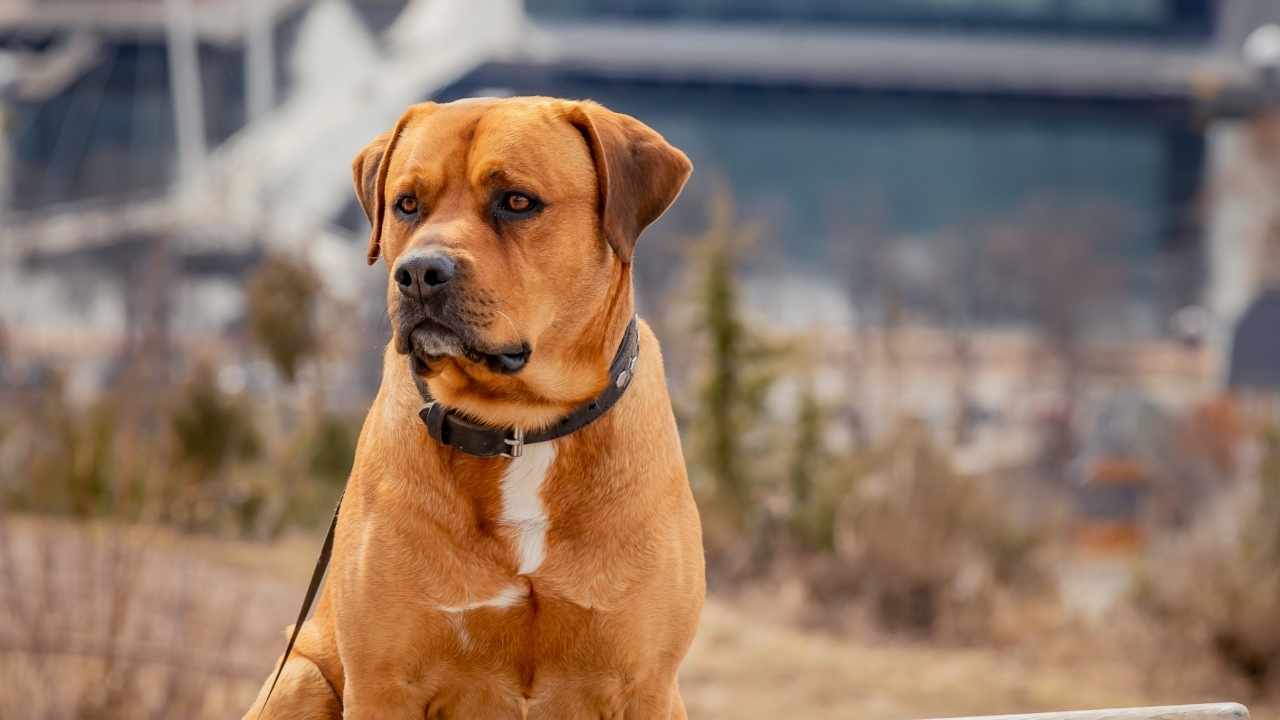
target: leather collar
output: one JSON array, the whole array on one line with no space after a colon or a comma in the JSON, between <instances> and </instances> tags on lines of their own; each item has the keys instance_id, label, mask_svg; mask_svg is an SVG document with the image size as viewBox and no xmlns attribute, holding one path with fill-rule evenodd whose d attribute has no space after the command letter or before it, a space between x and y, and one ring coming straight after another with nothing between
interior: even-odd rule
<instances>
[{"instance_id":1,"label":"leather collar","mask_svg":"<svg viewBox=\"0 0 1280 720\"><path fill-rule=\"evenodd\" d=\"M441 444L478 457L521 457L525 445L549 441L568 435L589 424L603 415L622 397L632 380L639 352L637 321L633 315L609 369L609 383L602 392L589 401L581 405L547 428L526 434L521 428L497 428L468 420L433 399L424 378L411 370L411 374L424 402L419 415L431 437Z\"/></svg>"}]
</instances>

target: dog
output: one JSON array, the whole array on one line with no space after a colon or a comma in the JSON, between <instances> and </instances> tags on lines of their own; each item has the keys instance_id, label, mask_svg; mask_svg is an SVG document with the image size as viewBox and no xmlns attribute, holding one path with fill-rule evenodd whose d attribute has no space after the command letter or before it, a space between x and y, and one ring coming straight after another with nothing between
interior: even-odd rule
<instances>
[{"instance_id":1,"label":"dog","mask_svg":"<svg viewBox=\"0 0 1280 720\"><path fill-rule=\"evenodd\" d=\"M638 236L675 201L693 168L686 155L640 121L592 102L531 97L418 104L360 152L353 162L354 189L371 224L368 262L385 259L391 332L379 390L364 423L336 528L331 565L313 614L302 626L272 694L270 677L245 718L381 720L444 718L686 718L676 672L694 637L706 591L700 523L687 476L657 340L648 325L634 319L632 264Z\"/></svg>"}]
</instances>

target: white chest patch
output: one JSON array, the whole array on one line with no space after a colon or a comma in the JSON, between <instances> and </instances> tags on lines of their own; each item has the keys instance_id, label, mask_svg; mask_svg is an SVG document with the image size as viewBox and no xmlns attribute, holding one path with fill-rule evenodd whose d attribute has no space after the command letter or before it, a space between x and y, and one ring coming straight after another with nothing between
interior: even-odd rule
<instances>
[{"instance_id":1,"label":"white chest patch","mask_svg":"<svg viewBox=\"0 0 1280 720\"><path fill-rule=\"evenodd\" d=\"M556 451L554 442L543 442L525 446L522 456L512 460L504 473L501 481L502 499L502 510L500 522L512 532L518 559L518 573L524 575L534 573L543 562L545 555L546 534L549 522L540 495L541 488L555 461Z\"/></svg>"}]
</instances>

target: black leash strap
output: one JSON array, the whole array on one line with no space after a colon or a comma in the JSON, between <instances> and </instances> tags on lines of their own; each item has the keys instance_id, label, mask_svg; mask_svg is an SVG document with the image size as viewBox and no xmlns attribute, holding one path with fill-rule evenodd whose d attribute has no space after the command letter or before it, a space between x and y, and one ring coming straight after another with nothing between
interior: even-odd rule
<instances>
[{"instance_id":1,"label":"black leash strap","mask_svg":"<svg viewBox=\"0 0 1280 720\"><path fill-rule=\"evenodd\" d=\"M332 552L336 528L342 500L340 496L329 527L308 588L283 656L263 704L257 716L260 720L267 707L271 696L280 678L300 632L302 626L308 615L323 580Z\"/></svg>"}]
</instances>

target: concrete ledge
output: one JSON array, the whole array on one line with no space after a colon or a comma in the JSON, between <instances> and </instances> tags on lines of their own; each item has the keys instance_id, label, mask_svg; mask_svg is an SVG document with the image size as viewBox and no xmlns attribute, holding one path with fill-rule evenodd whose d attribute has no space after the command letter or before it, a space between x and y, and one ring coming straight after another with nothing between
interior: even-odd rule
<instances>
[{"instance_id":1,"label":"concrete ledge","mask_svg":"<svg viewBox=\"0 0 1280 720\"><path fill-rule=\"evenodd\" d=\"M1201 704L1114 709L1021 714L964 718L954 718L950 720L1249 720L1249 713L1246 707L1237 703L1215 703L1213 704Z\"/></svg>"}]
</instances>

